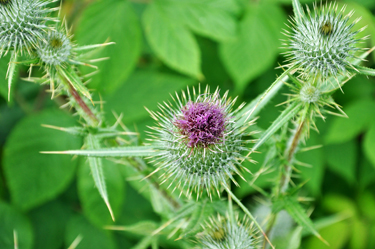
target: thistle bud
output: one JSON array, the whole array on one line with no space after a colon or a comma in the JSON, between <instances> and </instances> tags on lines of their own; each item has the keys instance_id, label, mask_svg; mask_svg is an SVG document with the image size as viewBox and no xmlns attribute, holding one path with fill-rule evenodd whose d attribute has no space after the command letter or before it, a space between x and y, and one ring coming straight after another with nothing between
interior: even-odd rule
<instances>
[{"instance_id":1,"label":"thistle bud","mask_svg":"<svg viewBox=\"0 0 375 249\"><path fill-rule=\"evenodd\" d=\"M48 19L47 15L54 10L46 7L46 5L50 3L50 1L30 0L0 0L0 58L5 51L6 54L9 50L13 50L17 52L23 52L25 49L31 55L31 49L36 47L38 41L43 40L47 27L45 24Z\"/></svg>"},{"instance_id":2,"label":"thistle bud","mask_svg":"<svg viewBox=\"0 0 375 249\"><path fill-rule=\"evenodd\" d=\"M307 16L304 12L297 21L292 19L292 31L288 35L290 39L288 44L284 44L291 50L286 53L290 62L287 66L299 69L303 78L316 77L321 77L323 81L332 76L336 78L340 75L348 74L348 69L352 67L351 62L354 58L357 58L356 53L361 48L358 48L358 43L365 38L356 38L357 33L363 30L353 31L352 28L360 19L356 19L353 23L349 23L349 18L354 14L353 10L346 15L344 13L345 7L338 11L338 7L336 3L320 7L314 6L313 14L307 7Z\"/></svg>"},{"instance_id":3,"label":"thistle bud","mask_svg":"<svg viewBox=\"0 0 375 249\"><path fill-rule=\"evenodd\" d=\"M239 168L247 169L241 166L240 161L247 158L242 154L249 149L244 145L247 141L243 139L244 130L253 122L241 127L236 124L237 119L236 114L242 106L233 111L235 100L228 99L228 91L221 98L218 90L211 94L207 87L205 92L196 94L194 87L192 97L188 88L187 95L183 91L181 99L177 93L173 103L165 103L159 106L160 112L150 112L153 119L157 121L157 127L152 127L151 141L161 148L159 154L153 158L159 170L164 170L163 177L163 182L170 180L170 186L176 181L176 188L180 188L181 192L186 188L188 197L193 191L200 195L204 189L211 198L211 190L216 190L219 195L221 184L226 184L228 178L235 182L233 174L240 175Z\"/></svg>"},{"instance_id":4,"label":"thistle bud","mask_svg":"<svg viewBox=\"0 0 375 249\"><path fill-rule=\"evenodd\" d=\"M51 31L46 35L45 40L39 42L39 45L37 51L38 56L42 62L48 66L55 66L60 65L68 61L72 53L72 46L70 40L64 33L57 31Z\"/></svg>"},{"instance_id":5,"label":"thistle bud","mask_svg":"<svg viewBox=\"0 0 375 249\"><path fill-rule=\"evenodd\" d=\"M259 248L260 239L252 223L245 219L239 222L238 217L232 222L228 217L224 218L220 216L216 219L211 219L204 227L204 232L197 235L199 247L197 248L208 249L254 249Z\"/></svg>"}]
</instances>

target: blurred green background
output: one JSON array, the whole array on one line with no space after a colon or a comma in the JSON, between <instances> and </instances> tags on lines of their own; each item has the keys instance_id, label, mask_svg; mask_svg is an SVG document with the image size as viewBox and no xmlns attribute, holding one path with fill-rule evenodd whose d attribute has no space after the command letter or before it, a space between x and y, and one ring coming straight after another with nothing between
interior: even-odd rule
<instances>
[{"instance_id":1,"label":"blurred green background","mask_svg":"<svg viewBox=\"0 0 375 249\"><path fill-rule=\"evenodd\" d=\"M95 57L111 57L98 64L100 70L89 84L96 99L102 98L105 102L103 109L109 125L115 122L114 112L123 114L123 121L130 129L140 132L141 142L145 136L146 126L153 123L144 107L156 111L158 102L170 99L169 94L199 83L230 90L230 96L239 96L239 102L249 102L268 87L282 71L275 68L284 63L280 39L287 39L281 33L286 27L288 15L292 15L291 0L105 0L67 0L62 3L61 17L65 17L77 44L84 45L113 41L117 43L102 50ZM19 249L54 249L67 248L80 233L83 239L77 248L98 249L131 248L143 238L133 233L103 230L103 226L113 224L102 200L96 190L84 158L55 155L41 155L38 151L53 150L79 149L83 143L79 138L40 126L44 124L66 127L77 125L78 120L69 114L70 110L58 108L67 100L62 96L51 100L46 87L23 81L21 77L28 77L27 67L19 69L19 79L14 87L11 102L6 102L7 90L6 71L9 57L0 58L0 249L13 248L13 229L17 230ZM314 198L312 218L318 226L337 220L319 231L330 244L329 248L313 236L305 236L300 248L309 249L323 248L340 249L375 249L375 79L357 76L343 87L344 93L338 92L333 97L348 115L348 119L332 116L318 122L319 134L313 130L306 146L323 145L322 148L298 154L298 159L313 166L301 168L301 181L308 180L302 194ZM161 220L140 189L136 190L126 167L106 161L105 173L110 201L115 212L117 225L130 225L142 220L157 221ZM346 4L348 10L355 9L354 17L363 16L355 28L368 27L361 35L371 35L364 47L375 47L375 0L347 0L339 2L339 6ZM284 107L275 105L284 101L288 90L285 86L278 95L260 114L257 122L260 128L267 128ZM241 187L234 191L251 208L258 204L253 198L259 194L246 183L241 182ZM266 189L272 187L272 173L260 177L255 184ZM160 240L160 248L180 248L180 243L165 239ZM262 163L265 152L254 157L260 164L251 166L254 172ZM374 68L375 53L372 53L365 65ZM34 68L33 74L39 75L43 73ZM314 1L304 0L310 7ZM84 73L92 72L82 67Z\"/></svg>"}]
</instances>

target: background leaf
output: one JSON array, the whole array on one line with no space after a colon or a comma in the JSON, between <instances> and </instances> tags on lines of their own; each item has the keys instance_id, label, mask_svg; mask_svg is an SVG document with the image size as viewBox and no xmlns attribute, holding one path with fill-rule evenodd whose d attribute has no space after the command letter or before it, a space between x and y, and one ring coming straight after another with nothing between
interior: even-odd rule
<instances>
[{"instance_id":1,"label":"background leaf","mask_svg":"<svg viewBox=\"0 0 375 249\"><path fill-rule=\"evenodd\" d=\"M81 139L59 131L42 127L41 124L46 124L58 126L75 126L75 121L71 117L60 111L45 111L40 114L28 117L21 121L12 132L5 146L3 161L5 176L9 185L12 202L18 207L22 209L29 209L54 198L65 189L72 179L74 175L75 168L77 161L72 159L71 156L51 155L46 155L40 154L40 151L48 149L55 150L62 150L72 148L79 148L81 145Z\"/></svg>"},{"instance_id":2,"label":"background leaf","mask_svg":"<svg viewBox=\"0 0 375 249\"><path fill-rule=\"evenodd\" d=\"M261 74L274 63L278 52L280 31L286 21L286 17L280 8L276 5L264 4L251 4L246 10L245 15L240 24L239 30L239 34L236 40L222 43L220 47L220 52L221 58L229 73L234 80L238 92L242 91L248 83ZM272 16L272 18L267 17Z\"/></svg>"},{"instance_id":3,"label":"background leaf","mask_svg":"<svg viewBox=\"0 0 375 249\"><path fill-rule=\"evenodd\" d=\"M171 20L168 17L161 7L161 3L154 1L147 8L143 16L143 23L145 34L150 45L159 58L167 65L181 73L197 78L202 78L202 74L200 68L201 61L200 58L200 53L198 45L192 33L182 25Z\"/></svg>"},{"instance_id":4,"label":"background leaf","mask_svg":"<svg viewBox=\"0 0 375 249\"><path fill-rule=\"evenodd\" d=\"M127 78L136 66L141 51L142 41L141 31L139 21L131 5L128 1L107 0L93 3L83 11L79 24L75 33L76 38L79 45L100 44L108 40L117 44L111 45L103 49L92 59L106 57L110 59L99 63L95 63L100 69L99 73L93 76L90 86L94 87L102 92L114 92Z\"/></svg>"},{"instance_id":5,"label":"background leaf","mask_svg":"<svg viewBox=\"0 0 375 249\"><path fill-rule=\"evenodd\" d=\"M14 231L16 231L18 238L18 244L19 248L32 249L33 237L32 229L28 220L21 214L9 205L1 201L0 202L0 248L5 249L14 249Z\"/></svg>"},{"instance_id":6,"label":"background leaf","mask_svg":"<svg viewBox=\"0 0 375 249\"><path fill-rule=\"evenodd\" d=\"M368 132L366 133L364 142L363 143L364 150L365 154L374 167L375 167L375 122L374 122Z\"/></svg>"}]
</instances>

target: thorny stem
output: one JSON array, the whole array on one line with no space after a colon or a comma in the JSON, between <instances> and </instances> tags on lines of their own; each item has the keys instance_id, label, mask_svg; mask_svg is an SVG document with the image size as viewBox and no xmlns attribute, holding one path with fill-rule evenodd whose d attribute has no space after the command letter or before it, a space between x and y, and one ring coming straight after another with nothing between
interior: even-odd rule
<instances>
[{"instance_id":1,"label":"thorny stem","mask_svg":"<svg viewBox=\"0 0 375 249\"><path fill-rule=\"evenodd\" d=\"M100 122L99 120L92 111L87 105L81 97L80 95L73 87L70 83L66 82L67 83L69 92L73 97L81 109L86 115L89 120L90 120L94 127L100 124Z\"/></svg>"},{"instance_id":2,"label":"thorny stem","mask_svg":"<svg viewBox=\"0 0 375 249\"><path fill-rule=\"evenodd\" d=\"M279 186L276 195L276 199L280 194L284 194L288 189L293 167L292 166L292 161L302 137L304 128L306 122L305 120L308 109L308 107L304 109L302 114L294 132L290 140L289 146L286 149L284 154L287 162L283 166L284 170L281 176ZM277 218L278 213L271 212L271 217L266 230L266 235L269 236L272 230ZM263 248L266 248L266 241L263 242Z\"/></svg>"}]
</instances>

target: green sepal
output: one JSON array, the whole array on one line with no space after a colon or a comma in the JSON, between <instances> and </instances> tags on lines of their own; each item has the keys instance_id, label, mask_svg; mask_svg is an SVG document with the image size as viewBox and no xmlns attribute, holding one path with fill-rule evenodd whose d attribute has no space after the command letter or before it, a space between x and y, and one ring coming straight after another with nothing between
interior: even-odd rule
<instances>
[{"instance_id":1,"label":"green sepal","mask_svg":"<svg viewBox=\"0 0 375 249\"><path fill-rule=\"evenodd\" d=\"M294 16L297 23L298 24L302 22L302 18L303 18L305 14L301 4L299 1L300 0L292 0Z\"/></svg>"},{"instance_id":2,"label":"green sepal","mask_svg":"<svg viewBox=\"0 0 375 249\"><path fill-rule=\"evenodd\" d=\"M11 55L11 59L10 60L7 74L8 80L8 101L10 101L10 99L11 87L14 80L14 75L15 77L16 70L18 66L17 62L18 56L17 52L13 51Z\"/></svg>"},{"instance_id":3,"label":"green sepal","mask_svg":"<svg viewBox=\"0 0 375 249\"><path fill-rule=\"evenodd\" d=\"M353 65L356 70L358 71L355 71L359 74L370 76L375 76L375 69L370 68L357 65Z\"/></svg>"}]
</instances>

